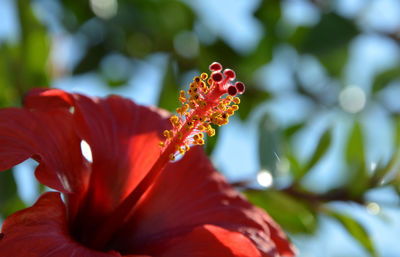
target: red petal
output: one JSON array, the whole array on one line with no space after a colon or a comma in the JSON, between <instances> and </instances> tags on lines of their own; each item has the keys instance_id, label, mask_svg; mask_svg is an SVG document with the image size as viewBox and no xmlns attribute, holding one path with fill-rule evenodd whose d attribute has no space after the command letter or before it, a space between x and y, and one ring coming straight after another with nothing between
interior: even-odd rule
<instances>
[{"instance_id":1,"label":"red petal","mask_svg":"<svg viewBox=\"0 0 400 257\"><path fill-rule=\"evenodd\" d=\"M294 256L292 247L285 237L284 233L274 221L263 211L253 206L229 186L223 177L215 172L209 160L199 147L193 147L181 161L168 165L150 192L141 202L131 220L119 234L112 244L115 249L119 249L123 252L147 251L156 245L161 244L172 237L181 236L189 232L195 227L205 224L210 224L242 233L252 240L259 250L263 252L264 256Z\"/></svg>"},{"instance_id":2,"label":"red petal","mask_svg":"<svg viewBox=\"0 0 400 257\"><path fill-rule=\"evenodd\" d=\"M85 220L91 219L92 224L106 216L131 192L147 173L159 155L160 151L158 144L162 130L167 123L161 118L159 113L152 111L146 107L136 105L130 100L115 96L104 99L93 99L79 95L74 95L75 101L75 124L80 136L86 140L91 148L93 159L89 193L87 201L88 205L85 211L86 216Z\"/></svg>"},{"instance_id":3,"label":"red petal","mask_svg":"<svg viewBox=\"0 0 400 257\"><path fill-rule=\"evenodd\" d=\"M167 243L154 254L155 257L174 257L179 256L202 257L216 256L221 257L261 257L261 254L248 238L237 232L233 232L211 225L205 225L203 226L197 227L191 232L182 238L174 239Z\"/></svg>"},{"instance_id":4,"label":"red petal","mask_svg":"<svg viewBox=\"0 0 400 257\"><path fill-rule=\"evenodd\" d=\"M84 169L84 161L81 154L80 145L80 140L77 136L73 128L72 119L71 115L65 110L30 111L22 109L12 108L0 109L0 170L4 170L12 167L28 158L32 157L40 163L36 170L36 176L40 182L54 189L65 192L83 192L87 184L88 174Z\"/></svg>"},{"instance_id":5,"label":"red petal","mask_svg":"<svg viewBox=\"0 0 400 257\"><path fill-rule=\"evenodd\" d=\"M69 109L74 106L74 125L80 137L90 144L93 158L92 172L85 210L80 210L84 213L83 222L90 218L92 224L99 222L123 200L141 180L157 158L160 151L158 145L159 137L168 122L162 119L159 114L146 107L136 105L132 101L115 96L104 99L93 99L82 95L66 93L60 90L43 90L39 89L30 92L25 99L25 106L32 109L44 109L49 107Z\"/></svg>"},{"instance_id":6,"label":"red petal","mask_svg":"<svg viewBox=\"0 0 400 257\"><path fill-rule=\"evenodd\" d=\"M24 102L24 107L28 109L41 109L45 110L57 108L61 108L68 109L72 106L73 102L72 96L62 90L56 89L45 89L40 88L36 89L32 89L25 95Z\"/></svg>"},{"instance_id":7,"label":"red petal","mask_svg":"<svg viewBox=\"0 0 400 257\"><path fill-rule=\"evenodd\" d=\"M4 236L0 241L0 256L33 257L69 257L73 256L86 257L115 257L122 256L118 253L113 251L112 252L104 253L92 250L85 247L76 242L69 236L68 231L65 206L60 198L59 193L50 192L41 196L34 206L15 213L7 218L4 222L2 232Z\"/></svg>"}]
</instances>

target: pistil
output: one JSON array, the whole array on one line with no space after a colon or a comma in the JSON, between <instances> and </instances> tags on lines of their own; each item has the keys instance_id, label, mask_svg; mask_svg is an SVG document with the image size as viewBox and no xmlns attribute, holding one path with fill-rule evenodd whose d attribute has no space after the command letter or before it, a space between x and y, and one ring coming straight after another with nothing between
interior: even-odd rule
<instances>
[{"instance_id":1,"label":"pistil","mask_svg":"<svg viewBox=\"0 0 400 257\"><path fill-rule=\"evenodd\" d=\"M141 197L157 178L168 163L175 161L177 157L183 155L194 145L203 145L205 132L208 136L215 136L215 131L211 124L219 126L227 124L230 118L239 107L240 99L236 95L244 92L245 88L242 82L231 83L235 78L234 71L227 69L222 72L222 67L219 63L215 62L210 65L211 74L210 79L205 72L199 77L195 77L187 93L181 90L179 98L182 106L176 109L177 114L170 118L172 129L163 131L165 139L159 143L161 148L160 155L150 170L138 185L124 200L108 218L104 224L98 229L90 244L95 249L103 249L112 237L122 226L129 218L134 207Z\"/></svg>"}]
</instances>

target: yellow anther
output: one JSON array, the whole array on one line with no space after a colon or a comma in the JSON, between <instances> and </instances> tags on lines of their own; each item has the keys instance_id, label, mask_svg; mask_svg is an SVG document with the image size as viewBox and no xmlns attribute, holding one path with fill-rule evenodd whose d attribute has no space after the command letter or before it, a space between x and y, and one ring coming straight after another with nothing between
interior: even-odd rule
<instances>
[{"instance_id":1,"label":"yellow anther","mask_svg":"<svg viewBox=\"0 0 400 257\"><path fill-rule=\"evenodd\" d=\"M226 109L226 105L224 103L220 102L218 106L221 111L225 111Z\"/></svg>"},{"instance_id":2,"label":"yellow anther","mask_svg":"<svg viewBox=\"0 0 400 257\"><path fill-rule=\"evenodd\" d=\"M184 148L180 147L179 150L178 150L181 155L184 155L186 151Z\"/></svg>"},{"instance_id":3,"label":"yellow anther","mask_svg":"<svg viewBox=\"0 0 400 257\"><path fill-rule=\"evenodd\" d=\"M227 100L232 101L233 99L234 98L230 95L229 94L226 98Z\"/></svg>"},{"instance_id":4,"label":"yellow anther","mask_svg":"<svg viewBox=\"0 0 400 257\"><path fill-rule=\"evenodd\" d=\"M160 141L159 144L160 147L164 147L165 145L166 144L162 141Z\"/></svg>"},{"instance_id":5,"label":"yellow anther","mask_svg":"<svg viewBox=\"0 0 400 257\"><path fill-rule=\"evenodd\" d=\"M215 129L211 129L207 131L208 136L211 137L215 135Z\"/></svg>"},{"instance_id":6,"label":"yellow anther","mask_svg":"<svg viewBox=\"0 0 400 257\"><path fill-rule=\"evenodd\" d=\"M204 145L204 139L201 138L197 140L196 143L198 145Z\"/></svg>"},{"instance_id":7,"label":"yellow anther","mask_svg":"<svg viewBox=\"0 0 400 257\"><path fill-rule=\"evenodd\" d=\"M199 120L199 116L197 115L193 115L192 119L195 121Z\"/></svg>"},{"instance_id":8,"label":"yellow anther","mask_svg":"<svg viewBox=\"0 0 400 257\"><path fill-rule=\"evenodd\" d=\"M234 112L233 108L228 108L226 112L229 116L231 116L235 113Z\"/></svg>"},{"instance_id":9,"label":"yellow anther","mask_svg":"<svg viewBox=\"0 0 400 257\"><path fill-rule=\"evenodd\" d=\"M178 116L175 115L170 118L170 122L173 124L179 121L179 120Z\"/></svg>"},{"instance_id":10,"label":"yellow anther","mask_svg":"<svg viewBox=\"0 0 400 257\"><path fill-rule=\"evenodd\" d=\"M183 90L181 90L180 93L180 97L186 97L185 91Z\"/></svg>"},{"instance_id":11,"label":"yellow anther","mask_svg":"<svg viewBox=\"0 0 400 257\"><path fill-rule=\"evenodd\" d=\"M197 76L192 80L196 83L199 83L201 81L199 76Z\"/></svg>"},{"instance_id":12,"label":"yellow anther","mask_svg":"<svg viewBox=\"0 0 400 257\"><path fill-rule=\"evenodd\" d=\"M193 137L193 138L196 142L199 138L200 140L199 134L195 134Z\"/></svg>"},{"instance_id":13,"label":"yellow anther","mask_svg":"<svg viewBox=\"0 0 400 257\"><path fill-rule=\"evenodd\" d=\"M211 118L214 118L220 115L221 113L217 111L211 114Z\"/></svg>"},{"instance_id":14,"label":"yellow anther","mask_svg":"<svg viewBox=\"0 0 400 257\"><path fill-rule=\"evenodd\" d=\"M183 134L180 130L177 134L179 140L181 140L183 135Z\"/></svg>"},{"instance_id":15,"label":"yellow anther","mask_svg":"<svg viewBox=\"0 0 400 257\"><path fill-rule=\"evenodd\" d=\"M204 134L202 133L200 133L198 134L200 138L204 138Z\"/></svg>"},{"instance_id":16,"label":"yellow anther","mask_svg":"<svg viewBox=\"0 0 400 257\"><path fill-rule=\"evenodd\" d=\"M186 97L179 97L179 100L182 104L186 102L187 98L186 100Z\"/></svg>"},{"instance_id":17,"label":"yellow anther","mask_svg":"<svg viewBox=\"0 0 400 257\"><path fill-rule=\"evenodd\" d=\"M190 150L190 146L187 144L185 144L185 151L189 151Z\"/></svg>"},{"instance_id":18,"label":"yellow anther","mask_svg":"<svg viewBox=\"0 0 400 257\"><path fill-rule=\"evenodd\" d=\"M237 111L239 108L239 106L237 105L232 105L232 109L235 111Z\"/></svg>"},{"instance_id":19,"label":"yellow anther","mask_svg":"<svg viewBox=\"0 0 400 257\"><path fill-rule=\"evenodd\" d=\"M182 106L183 112L186 112L189 108L189 104L185 104Z\"/></svg>"},{"instance_id":20,"label":"yellow anther","mask_svg":"<svg viewBox=\"0 0 400 257\"><path fill-rule=\"evenodd\" d=\"M190 108L194 109L195 107L196 109L196 105L194 101L192 99L189 103Z\"/></svg>"},{"instance_id":21,"label":"yellow anther","mask_svg":"<svg viewBox=\"0 0 400 257\"><path fill-rule=\"evenodd\" d=\"M234 103L236 104L240 104L240 99L237 97L236 96L233 100Z\"/></svg>"},{"instance_id":22,"label":"yellow anther","mask_svg":"<svg viewBox=\"0 0 400 257\"><path fill-rule=\"evenodd\" d=\"M169 139L169 130L164 130L163 135Z\"/></svg>"},{"instance_id":23,"label":"yellow anther","mask_svg":"<svg viewBox=\"0 0 400 257\"><path fill-rule=\"evenodd\" d=\"M173 138L174 132L173 134L173 130L170 130L169 133L169 138Z\"/></svg>"},{"instance_id":24,"label":"yellow anther","mask_svg":"<svg viewBox=\"0 0 400 257\"><path fill-rule=\"evenodd\" d=\"M175 156L172 152L169 156L169 158L172 162L173 161L175 160Z\"/></svg>"},{"instance_id":25,"label":"yellow anther","mask_svg":"<svg viewBox=\"0 0 400 257\"><path fill-rule=\"evenodd\" d=\"M197 129L200 131L205 131L205 127L203 125L199 125Z\"/></svg>"},{"instance_id":26,"label":"yellow anther","mask_svg":"<svg viewBox=\"0 0 400 257\"><path fill-rule=\"evenodd\" d=\"M193 83L190 84L190 89L193 89L197 86Z\"/></svg>"},{"instance_id":27,"label":"yellow anther","mask_svg":"<svg viewBox=\"0 0 400 257\"><path fill-rule=\"evenodd\" d=\"M188 121L186 124L186 129L188 130L192 129L194 125L193 124L192 122Z\"/></svg>"},{"instance_id":28,"label":"yellow anther","mask_svg":"<svg viewBox=\"0 0 400 257\"><path fill-rule=\"evenodd\" d=\"M207 105L206 101L199 100L198 103L201 108L203 108Z\"/></svg>"},{"instance_id":29,"label":"yellow anther","mask_svg":"<svg viewBox=\"0 0 400 257\"><path fill-rule=\"evenodd\" d=\"M176 111L178 114L183 115L183 111L182 108L177 108Z\"/></svg>"},{"instance_id":30,"label":"yellow anther","mask_svg":"<svg viewBox=\"0 0 400 257\"><path fill-rule=\"evenodd\" d=\"M201 76L202 79L205 80L208 78L208 74L206 73L202 73Z\"/></svg>"}]
</instances>

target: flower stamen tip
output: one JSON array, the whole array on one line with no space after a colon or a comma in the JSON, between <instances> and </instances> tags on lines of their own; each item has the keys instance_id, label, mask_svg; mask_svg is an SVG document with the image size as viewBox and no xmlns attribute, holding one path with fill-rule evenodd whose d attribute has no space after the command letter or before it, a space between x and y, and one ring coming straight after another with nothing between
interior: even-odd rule
<instances>
[{"instance_id":1,"label":"flower stamen tip","mask_svg":"<svg viewBox=\"0 0 400 257\"><path fill-rule=\"evenodd\" d=\"M233 115L239 108L240 99L235 95L244 93L245 85L241 82L232 83L236 76L235 72L230 69L226 69L222 72L222 65L215 61L209 66L211 73L210 77L207 73L203 73L199 76L194 77L193 82L191 83L188 91L180 91L179 100L182 105L176 109L177 115L174 115L169 119L173 129L164 131L165 141L160 142L163 151L168 154L169 160L174 161L177 155L183 155L190 149L190 145L205 145L204 133L211 137L215 135L215 130L211 125L213 124L219 126L226 125L229 121L229 117Z\"/></svg>"}]
</instances>

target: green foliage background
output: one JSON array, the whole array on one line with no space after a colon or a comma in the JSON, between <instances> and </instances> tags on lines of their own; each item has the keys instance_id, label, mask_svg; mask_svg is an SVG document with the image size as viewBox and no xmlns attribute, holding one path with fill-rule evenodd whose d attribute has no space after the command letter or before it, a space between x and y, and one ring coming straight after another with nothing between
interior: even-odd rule
<instances>
[{"instance_id":1,"label":"green foliage background","mask_svg":"<svg viewBox=\"0 0 400 257\"><path fill-rule=\"evenodd\" d=\"M122 71L117 68L108 71L101 68L101 63L111 55L116 55L125 60L144 60L157 52L167 56L168 63L166 68L158 105L172 112L177 105L177 95L186 74L194 70L207 72L209 63L216 61L235 70L238 76L247 86L238 115L241 120L248 122L254 110L280 96L267 88L255 77L265 65L273 61L276 50L283 46L289 46L300 56L312 56L323 66L328 80L333 81L338 92L346 87L345 72L349 57L351 43L358 37L374 29L359 26L357 18L347 18L336 11L332 1L305 1L319 11L320 21L308 26L294 26L283 22L283 5L288 1L260 1L253 14L261 26L263 34L256 47L243 53L234 48L216 32L214 41L208 43L200 40L203 35L194 29L202 20L192 1L160 0L120 0L116 14L106 14L96 11L90 1L56 1L57 13L56 22L64 35L75 36L83 42L78 53L71 53L80 57L71 67L62 65L51 57L51 48L55 49L63 37L54 31L39 12L34 12L35 7L42 5L47 12L53 7L44 1L32 1L16 0L15 4L20 31L18 41L3 41L0 45L0 107L18 106L25 92L31 88L40 86L47 87L57 79L91 73L97 74L111 89L126 85L136 70ZM400 194L399 152L400 138L400 125L399 110L389 108L385 100L378 96L389 86L400 79L400 64L397 64L374 75L371 90L368 94L367 105L361 113L346 114L351 128L348 134L341 138L334 134L334 121L320 134L314 136L317 143L311 156L306 160L301 159L293 144L294 138L323 110L342 113L335 94L332 101L327 101L326 92L311 90L300 79L301 67L295 67L292 73L295 83L292 94L307 100L313 107L313 111L307 113L305 118L296 124L284 125L278 124L269 113L263 114L258 126L259 140L258 148L260 165L276 177L285 176L290 181L283 186L278 184L265 189L254 184L255 177L245 181L232 181L233 185L244 192L253 203L267 210L294 239L299 235L312 234L318 229L321 217L329 217L342 227L372 256L379 256L373 241L364 227L357 219L332 207L331 203L342 202L364 206L369 204L367 193L374 189L391 188ZM393 149L390 160L378 162L376 168L371 171L366 159L369 145L365 142L365 130L361 121L370 103L381 106L391 121L393 134ZM337 177L347 174L342 183L322 192L313 190L304 180L329 152L335 140L345 140L343 159L345 170L339 171ZM1 172L0 177L0 212L3 218L25 206L17 192L17 187L11 172ZM286 159L290 167L288 174L280 174L274 155L277 153ZM371 32L391 41L399 47L400 34L375 30ZM209 140L205 147L210 155L218 142L218 136Z\"/></svg>"}]
</instances>

